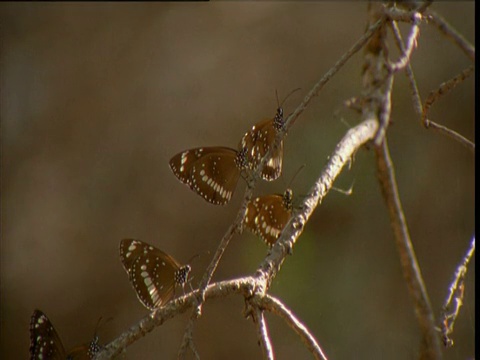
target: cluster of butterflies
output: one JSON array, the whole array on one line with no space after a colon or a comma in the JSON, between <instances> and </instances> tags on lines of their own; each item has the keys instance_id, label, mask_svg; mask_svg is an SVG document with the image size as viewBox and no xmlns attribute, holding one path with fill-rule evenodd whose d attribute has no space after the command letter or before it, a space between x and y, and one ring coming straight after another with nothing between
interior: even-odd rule
<instances>
[{"instance_id":1,"label":"cluster of butterflies","mask_svg":"<svg viewBox=\"0 0 480 360\"><path fill-rule=\"evenodd\" d=\"M179 153L171 158L169 164L172 171L179 180L211 204L224 205L231 200L240 176L246 171L255 171L273 146L277 133L285 130L285 122L283 116L283 109L279 107L274 118L264 120L256 124L242 137L237 150L226 147L206 147L190 149ZM176 286L184 286L187 281L191 266L182 265L169 255L155 247L139 240L125 239L120 242L120 259L140 302L150 310L161 307L174 297ZM273 246L291 216L292 210L292 191L288 188L284 194L273 194L254 198L248 204L244 221L245 227L263 239L268 246ZM31 342L30 347L31 359L92 359L101 348L97 336L88 344L80 346L66 352L56 331L47 316L39 310L35 310L31 318L30 331ZM270 181L277 179L282 172L283 140L265 163L261 173L262 180Z\"/></svg>"}]
</instances>

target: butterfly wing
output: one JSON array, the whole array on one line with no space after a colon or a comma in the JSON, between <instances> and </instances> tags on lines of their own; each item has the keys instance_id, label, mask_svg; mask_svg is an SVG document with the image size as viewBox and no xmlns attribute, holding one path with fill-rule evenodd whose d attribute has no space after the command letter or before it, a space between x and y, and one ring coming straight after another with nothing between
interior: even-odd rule
<instances>
[{"instance_id":1,"label":"butterfly wing","mask_svg":"<svg viewBox=\"0 0 480 360\"><path fill-rule=\"evenodd\" d=\"M284 205L284 199L282 195L277 194L273 194L255 198L248 204L246 218L245 222L248 229L249 229L261 238L270 247L274 245L283 229L290 218L291 214L291 209L287 209Z\"/></svg>"},{"instance_id":2,"label":"butterfly wing","mask_svg":"<svg viewBox=\"0 0 480 360\"><path fill-rule=\"evenodd\" d=\"M148 244L138 240L128 239L123 239L120 244L120 258L138 298L143 305L150 310L163 306L166 303L173 297L174 293L176 275L177 271L181 268L180 264L169 255L158 249Z\"/></svg>"},{"instance_id":3,"label":"butterfly wing","mask_svg":"<svg viewBox=\"0 0 480 360\"><path fill-rule=\"evenodd\" d=\"M48 318L41 310L35 310L31 318L30 327L30 359L33 360L48 359L57 360L65 360L66 354L63 346L58 334Z\"/></svg>"},{"instance_id":4,"label":"butterfly wing","mask_svg":"<svg viewBox=\"0 0 480 360\"><path fill-rule=\"evenodd\" d=\"M277 132L275 125L274 119L266 119L254 125L250 131L245 134L240 143L240 147L245 147L250 161L250 168L254 170L258 167L265 156L273 145ZM281 175L283 156L283 140L276 150L272 154L265 164L261 175L264 180L271 181L276 179Z\"/></svg>"},{"instance_id":5,"label":"butterfly wing","mask_svg":"<svg viewBox=\"0 0 480 360\"><path fill-rule=\"evenodd\" d=\"M184 151L174 156L170 161L170 167L177 178L210 203L218 205L225 205L230 201L239 179L241 169L237 166L236 159L238 154L236 150L225 147L204 147Z\"/></svg>"}]
</instances>

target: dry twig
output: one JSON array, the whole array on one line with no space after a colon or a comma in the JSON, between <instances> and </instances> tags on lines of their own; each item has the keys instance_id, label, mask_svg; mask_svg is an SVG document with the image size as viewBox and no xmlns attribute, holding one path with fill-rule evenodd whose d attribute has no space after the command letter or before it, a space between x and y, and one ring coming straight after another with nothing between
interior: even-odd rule
<instances>
[{"instance_id":1,"label":"dry twig","mask_svg":"<svg viewBox=\"0 0 480 360\"><path fill-rule=\"evenodd\" d=\"M451 347L454 343L450 336L453 332L453 328L463 302L465 287L464 281L467 271L467 267L469 262L473 256L475 249L475 237L473 237L470 246L461 263L457 268L455 274L454 279L449 288L449 292L442 309L440 329L441 329L443 343L447 347ZM451 307L453 302L453 308Z\"/></svg>"},{"instance_id":2,"label":"dry twig","mask_svg":"<svg viewBox=\"0 0 480 360\"><path fill-rule=\"evenodd\" d=\"M430 23L433 23L445 36L451 40L473 61L475 61L475 47L472 45L459 33L441 16L434 11L428 10L427 15Z\"/></svg>"},{"instance_id":3,"label":"dry twig","mask_svg":"<svg viewBox=\"0 0 480 360\"><path fill-rule=\"evenodd\" d=\"M391 223L400 257L403 274L407 284L410 294L414 301L415 313L421 329L423 337L421 359L438 359L442 358L437 335L435 331L435 323L431 305L411 241L404 213L402 207L397 187L394 168L389 152L386 138L381 148L376 148L377 165L379 181L386 204L389 211Z\"/></svg>"},{"instance_id":4,"label":"dry twig","mask_svg":"<svg viewBox=\"0 0 480 360\"><path fill-rule=\"evenodd\" d=\"M268 334L268 330L263 310L256 306L249 304L249 309L247 310L252 318L256 328L257 334L258 342L262 350L263 355L264 359L273 360L274 358L273 348Z\"/></svg>"},{"instance_id":5,"label":"dry twig","mask_svg":"<svg viewBox=\"0 0 480 360\"><path fill-rule=\"evenodd\" d=\"M317 342L315 338L301 321L299 321L291 311L279 300L274 297L267 294L265 297L260 298L260 307L273 313L281 317L299 336L313 355L318 360L327 360L326 356Z\"/></svg>"},{"instance_id":6,"label":"dry twig","mask_svg":"<svg viewBox=\"0 0 480 360\"><path fill-rule=\"evenodd\" d=\"M475 67L471 66L453 78L441 84L437 90L431 92L425 101L423 108L422 117L422 121L426 129L432 128L452 138L460 143L466 147L474 153L475 151L475 144L458 133L450 129L445 126L438 124L427 118L427 114L429 110L433 103L441 97L449 92L473 73Z\"/></svg>"}]
</instances>

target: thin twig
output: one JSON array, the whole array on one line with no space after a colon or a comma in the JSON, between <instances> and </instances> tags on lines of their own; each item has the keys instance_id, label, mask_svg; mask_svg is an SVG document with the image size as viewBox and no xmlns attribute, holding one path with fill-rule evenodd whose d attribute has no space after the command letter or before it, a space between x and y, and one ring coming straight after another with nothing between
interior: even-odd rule
<instances>
[{"instance_id":1,"label":"thin twig","mask_svg":"<svg viewBox=\"0 0 480 360\"><path fill-rule=\"evenodd\" d=\"M432 1L425 1L421 6L409 8L407 4L404 8L397 7L400 5L405 5L400 2L397 3L397 6L390 6L382 4L384 15L391 21L397 21L406 22L410 23L415 21L415 18L419 15L423 14L428 6L430 6Z\"/></svg>"},{"instance_id":2,"label":"thin twig","mask_svg":"<svg viewBox=\"0 0 480 360\"><path fill-rule=\"evenodd\" d=\"M423 107L420 95L418 89L413 71L410 63L407 63L405 70L406 75L409 81L409 84L412 94L414 109L420 119L422 115L423 111ZM400 31L396 22L392 20L389 24L392 31L394 35L394 39L397 46L401 52L401 53L405 53L405 49Z\"/></svg>"},{"instance_id":3,"label":"thin twig","mask_svg":"<svg viewBox=\"0 0 480 360\"><path fill-rule=\"evenodd\" d=\"M428 124L429 128L431 128L440 132L441 133L450 137L464 146L468 149L473 153L475 153L475 144L463 136L453 130L450 129L442 125L436 123L430 120L428 120Z\"/></svg>"},{"instance_id":4,"label":"thin twig","mask_svg":"<svg viewBox=\"0 0 480 360\"><path fill-rule=\"evenodd\" d=\"M408 63L405 69L412 95L414 109L419 117L421 123L426 129L430 128L450 137L464 146L474 153L475 149L475 144L458 133L444 126L438 124L426 118L428 109L437 98L446 91L450 90L452 88L446 88L451 85L442 84L436 92L432 92L429 97L431 99L426 101L426 110L423 106L411 65ZM395 42L401 51L405 52L402 38L396 22L390 22L391 28L394 35ZM455 78L450 80L455 85L465 78L470 75L470 71L473 71L473 66L464 71ZM442 89L444 85L446 89ZM431 95L433 94L439 94L437 95Z\"/></svg>"},{"instance_id":5,"label":"thin twig","mask_svg":"<svg viewBox=\"0 0 480 360\"><path fill-rule=\"evenodd\" d=\"M421 359L441 359L442 355L440 350L440 346L435 328L435 323L432 309L410 238L406 221L399 196L395 175L394 167L390 156L386 138L381 148L375 148L377 162L378 176L383 195L389 211L391 223L400 257L401 266L410 294L414 301L415 313L417 317L423 337Z\"/></svg>"},{"instance_id":6,"label":"thin twig","mask_svg":"<svg viewBox=\"0 0 480 360\"><path fill-rule=\"evenodd\" d=\"M318 360L328 360L315 338L304 324L299 320L295 316L280 300L267 294L259 300L261 307L281 317L299 336L313 355Z\"/></svg>"},{"instance_id":7,"label":"thin twig","mask_svg":"<svg viewBox=\"0 0 480 360\"><path fill-rule=\"evenodd\" d=\"M441 84L437 90L431 92L425 101L421 118L425 128L432 128L450 137L459 142L474 153L475 151L475 144L458 133L442 125L438 124L427 118L428 111L434 102L438 100L441 96L448 93L472 74L474 70L474 66L472 65L453 78Z\"/></svg>"},{"instance_id":8,"label":"thin twig","mask_svg":"<svg viewBox=\"0 0 480 360\"><path fill-rule=\"evenodd\" d=\"M437 90L431 91L429 95L425 101L423 108L423 112L422 121L427 122L427 114L430 108L434 102L438 100L442 96L447 94L472 74L474 70L474 66L472 65L451 79L447 81L442 83ZM424 125L428 128L428 123Z\"/></svg>"},{"instance_id":9,"label":"thin twig","mask_svg":"<svg viewBox=\"0 0 480 360\"><path fill-rule=\"evenodd\" d=\"M390 123L391 103L391 97L394 77L391 73L387 78L384 93L384 100L381 104L381 108L379 116L380 123L378 131L373 143L377 146L381 145L385 136L386 136L386 132Z\"/></svg>"},{"instance_id":10,"label":"thin twig","mask_svg":"<svg viewBox=\"0 0 480 360\"><path fill-rule=\"evenodd\" d=\"M273 360L274 358L273 348L271 342L268 332L268 329L264 315L264 312L256 306L249 305L250 309L248 311L250 315L253 319L257 332L258 342L262 350L263 358L269 360Z\"/></svg>"},{"instance_id":11,"label":"thin twig","mask_svg":"<svg viewBox=\"0 0 480 360\"><path fill-rule=\"evenodd\" d=\"M313 97L317 96L320 91L323 87L343 66L353 55L363 48L363 47L367 42L383 24L386 19L382 18L368 28L367 30L357 41L334 65L314 86L306 96L302 102L290 116L286 119L286 128L288 129L296 120L307 107ZM278 146L282 138L281 136L276 146ZM268 155L264 157L268 159Z\"/></svg>"},{"instance_id":12,"label":"thin twig","mask_svg":"<svg viewBox=\"0 0 480 360\"><path fill-rule=\"evenodd\" d=\"M451 40L473 61L475 61L475 47L471 44L459 33L441 16L434 11L428 9L427 14L430 23L433 23L445 36Z\"/></svg>"},{"instance_id":13,"label":"thin twig","mask_svg":"<svg viewBox=\"0 0 480 360\"><path fill-rule=\"evenodd\" d=\"M450 284L449 293L446 299L442 310L440 327L444 344L447 347L453 346L454 343L450 336L453 332L453 328L463 302L465 286L464 282L467 271L467 267L469 262L473 256L475 249L475 237L473 237L468 250L462 261L456 270L453 282ZM454 301L453 308L451 307Z\"/></svg>"},{"instance_id":14,"label":"thin twig","mask_svg":"<svg viewBox=\"0 0 480 360\"><path fill-rule=\"evenodd\" d=\"M421 16L418 12L413 19L413 25L407 40L407 47L401 50L401 55L399 59L394 63L388 64L389 72L394 73L404 69L410 62L411 55L414 49L417 45L417 40L419 33L419 25L421 21Z\"/></svg>"}]
</instances>

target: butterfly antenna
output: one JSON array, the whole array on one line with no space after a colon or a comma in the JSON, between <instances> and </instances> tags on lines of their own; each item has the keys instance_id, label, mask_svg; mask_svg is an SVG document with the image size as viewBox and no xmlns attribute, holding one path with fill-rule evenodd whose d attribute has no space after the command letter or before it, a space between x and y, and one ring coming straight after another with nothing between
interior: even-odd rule
<instances>
[{"instance_id":1,"label":"butterfly antenna","mask_svg":"<svg viewBox=\"0 0 480 360\"><path fill-rule=\"evenodd\" d=\"M288 98L291 95L295 92L299 90L301 90L301 88L297 88L293 90L292 90L283 100L281 104L280 103L279 107L282 107L285 102ZM278 102L278 94L277 96L277 104Z\"/></svg>"},{"instance_id":2,"label":"butterfly antenna","mask_svg":"<svg viewBox=\"0 0 480 360\"><path fill-rule=\"evenodd\" d=\"M101 323L104 317L100 316L98 320L95 328L95 332L94 334L96 337L101 326L103 326L109 322L109 321L113 320L113 317L110 317L106 319L103 323L102 325Z\"/></svg>"},{"instance_id":3,"label":"butterfly antenna","mask_svg":"<svg viewBox=\"0 0 480 360\"><path fill-rule=\"evenodd\" d=\"M302 164L298 169L295 174L294 174L287 187L288 188L290 188L293 182L299 173L305 168L306 164Z\"/></svg>"}]
</instances>

